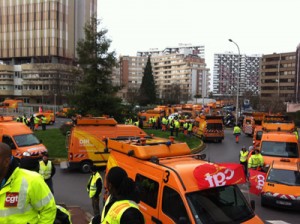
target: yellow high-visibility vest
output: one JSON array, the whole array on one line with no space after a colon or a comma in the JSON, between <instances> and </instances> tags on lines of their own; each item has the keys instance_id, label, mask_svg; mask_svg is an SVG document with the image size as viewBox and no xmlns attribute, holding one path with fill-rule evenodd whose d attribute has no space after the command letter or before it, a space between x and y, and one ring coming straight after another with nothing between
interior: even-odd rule
<instances>
[{"instance_id":1,"label":"yellow high-visibility vest","mask_svg":"<svg viewBox=\"0 0 300 224\"><path fill-rule=\"evenodd\" d=\"M49 188L43 179L41 175L35 172L23 169L17 167L14 171L10 177L6 182L0 191L0 223L3 224L22 223L39 224L46 224L53 223L55 219L56 213L56 206L54 197Z\"/></svg>"},{"instance_id":2,"label":"yellow high-visibility vest","mask_svg":"<svg viewBox=\"0 0 300 224\"><path fill-rule=\"evenodd\" d=\"M46 166L45 162L41 160L39 163L39 173L42 175L45 180L49 179L51 176L52 167L52 163L49 159Z\"/></svg>"},{"instance_id":3,"label":"yellow high-visibility vest","mask_svg":"<svg viewBox=\"0 0 300 224\"><path fill-rule=\"evenodd\" d=\"M121 218L124 212L129 208L135 208L139 210L139 208L137 204L133 201L129 200L125 200L117 201L111 206L105 217L104 216L105 208L109 202L110 197L109 197L106 202L102 212L101 221L101 223L110 224L120 224Z\"/></svg>"},{"instance_id":4,"label":"yellow high-visibility vest","mask_svg":"<svg viewBox=\"0 0 300 224\"><path fill-rule=\"evenodd\" d=\"M89 197L92 198L95 194L97 190L96 183L99 178L100 178L102 182L102 178L100 174L98 173L100 172L96 172L95 174L91 176L89 182L90 180L90 186L88 190L89 194Z\"/></svg>"},{"instance_id":5,"label":"yellow high-visibility vest","mask_svg":"<svg viewBox=\"0 0 300 224\"><path fill-rule=\"evenodd\" d=\"M244 162L247 161L248 151L243 152L245 151L240 151L240 162Z\"/></svg>"}]
</instances>

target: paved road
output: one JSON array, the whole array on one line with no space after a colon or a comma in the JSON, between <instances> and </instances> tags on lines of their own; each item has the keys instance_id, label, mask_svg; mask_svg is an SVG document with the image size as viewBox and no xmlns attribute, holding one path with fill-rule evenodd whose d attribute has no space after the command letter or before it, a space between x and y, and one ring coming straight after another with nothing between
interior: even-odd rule
<instances>
[{"instance_id":1,"label":"paved road","mask_svg":"<svg viewBox=\"0 0 300 224\"><path fill-rule=\"evenodd\" d=\"M65 203L69 205L78 205L82 207L86 211L92 213L91 203L88 197L86 190L86 184L90 175L77 172L63 171L57 166L57 173L54 177L54 186L55 196L57 201ZM236 144L234 141L234 137L232 134L232 130L225 130L225 140L221 143L208 143L206 148L204 151L207 155L207 159L213 162L238 162L239 152L240 148L244 145L248 147L252 142L252 138L242 135L240 139L240 143ZM271 208L262 208L260 205L260 198L253 195L249 195L247 189L244 184L241 188L247 198L249 199L255 200L256 204L256 212L262 220L263 219L266 223L288 224L286 223L293 224L299 223L299 219L300 217L299 212L293 212Z\"/></svg>"}]
</instances>

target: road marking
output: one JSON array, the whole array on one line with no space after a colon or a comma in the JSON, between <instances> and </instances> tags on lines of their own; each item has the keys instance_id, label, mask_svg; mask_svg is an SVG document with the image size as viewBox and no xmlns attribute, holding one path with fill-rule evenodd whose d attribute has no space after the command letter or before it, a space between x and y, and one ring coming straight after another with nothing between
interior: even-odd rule
<instances>
[{"instance_id":1,"label":"road marking","mask_svg":"<svg viewBox=\"0 0 300 224\"><path fill-rule=\"evenodd\" d=\"M289 223L284 221L278 220L265 220L269 223L276 224L291 224Z\"/></svg>"}]
</instances>

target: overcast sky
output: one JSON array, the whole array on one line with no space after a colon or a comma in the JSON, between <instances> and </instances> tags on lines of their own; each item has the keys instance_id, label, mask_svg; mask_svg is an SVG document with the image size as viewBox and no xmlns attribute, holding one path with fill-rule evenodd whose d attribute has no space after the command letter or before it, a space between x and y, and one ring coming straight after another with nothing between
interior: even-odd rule
<instances>
[{"instance_id":1,"label":"overcast sky","mask_svg":"<svg viewBox=\"0 0 300 224\"><path fill-rule=\"evenodd\" d=\"M135 56L137 51L148 50L151 48L157 48L161 50L168 46L178 46L179 43L188 43L194 45L205 45L205 57L209 68L213 71L213 54L216 53L232 52L237 53L237 47L227 39L232 38L239 46L241 54L270 54L274 52L290 52L295 51L297 46L300 42L300 0L98 0L98 16L102 21L102 28L108 29L107 37L112 40L111 49L116 51L117 55L124 55Z\"/></svg>"}]
</instances>

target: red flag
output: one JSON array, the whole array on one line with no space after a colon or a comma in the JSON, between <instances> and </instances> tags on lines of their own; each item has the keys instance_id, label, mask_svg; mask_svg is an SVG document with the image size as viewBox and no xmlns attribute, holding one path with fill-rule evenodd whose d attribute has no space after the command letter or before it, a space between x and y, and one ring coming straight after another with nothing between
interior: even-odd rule
<instances>
[{"instance_id":1,"label":"red flag","mask_svg":"<svg viewBox=\"0 0 300 224\"><path fill-rule=\"evenodd\" d=\"M243 166L239 164L233 163L228 163L216 164L210 163L206 163L201 165L200 165L194 169L194 177L196 178L199 189L204 189L217 187L227 185L231 185L245 183L246 180L243 168Z\"/></svg>"},{"instance_id":2,"label":"red flag","mask_svg":"<svg viewBox=\"0 0 300 224\"><path fill-rule=\"evenodd\" d=\"M259 195L263 187L266 177L266 173L259 171L251 169L249 169L249 173L250 175L249 179L250 183L250 193L252 193L258 195Z\"/></svg>"}]
</instances>

